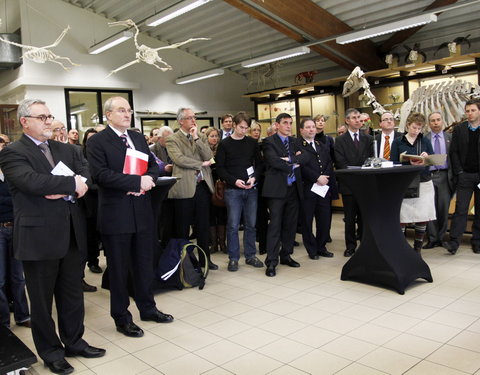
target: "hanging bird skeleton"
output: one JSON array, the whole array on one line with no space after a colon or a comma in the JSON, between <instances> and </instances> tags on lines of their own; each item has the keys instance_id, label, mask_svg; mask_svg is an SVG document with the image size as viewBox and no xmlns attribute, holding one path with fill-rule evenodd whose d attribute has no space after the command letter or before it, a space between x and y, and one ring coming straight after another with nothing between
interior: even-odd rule
<instances>
[{"instance_id":1,"label":"hanging bird skeleton","mask_svg":"<svg viewBox=\"0 0 480 375\"><path fill-rule=\"evenodd\" d=\"M72 62L70 58L66 57L63 57L56 55L49 49L58 46L70 28L70 26L67 26L60 35L55 42L49 45L42 47L29 46L6 40L0 37L0 41L5 43L26 49L26 51L22 56L23 59L28 59L34 62L43 64L48 61L59 64L63 69L68 71L74 66L79 66L81 65ZM62 60L71 65L66 67L62 61Z\"/></svg>"},{"instance_id":2,"label":"hanging bird skeleton","mask_svg":"<svg viewBox=\"0 0 480 375\"><path fill-rule=\"evenodd\" d=\"M130 19L122 21L108 23L109 26L123 26L135 28L134 42L137 50L136 59L117 68L111 71L107 77L132 65L142 62L155 66L155 67L163 72L174 69L158 55L158 51L165 49L174 49L193 41L200 40L210 40L210 38L191 38L185 41L158 48L152 48L145 45L139 45L138 40L138 36L140 32L136 24Z\"/></svg>"},{"instance_id":3,"label":"hanging bird skeleton","mask_svg":"<svg viewBox=\"0 0 480 375\"><path fill-rule=\"evenodd\" d=\"M349 76L344 84L343 89L342 96L347 97L351 95L361 89L365 90L364 91L364 97L367 99L365 104L373 106L373 113L376 113L380 116L387 111L376 99L370 89L370 85L365 77L363 72L360 67L357 66L352 72Z\"/></svg>"},{"instance_id":4,"label":"hanging bird skeleton","mask_svg":"<svg viewBox=\"0 0 480 375\"><path fill-rule=\"evenodd\" d=\"M457 47L461 47L462 44L467 44L470 49L471 45L469 38L471 34L466 35L468 36L463 37L459 37L455 38L452 42L445 42L440 45L437 49L434 54L435 55L442 49L446 47L447 47L449 51L451 54L455 54L457 51Z\"/></svg>"}]
</instances>

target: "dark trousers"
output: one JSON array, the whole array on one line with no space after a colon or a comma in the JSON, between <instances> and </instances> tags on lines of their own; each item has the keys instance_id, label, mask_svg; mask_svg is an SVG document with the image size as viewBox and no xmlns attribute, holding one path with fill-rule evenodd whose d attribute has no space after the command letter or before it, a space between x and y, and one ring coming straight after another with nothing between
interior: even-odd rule
<instances>
[{"instance_id":1,"label":"dark trousers","mask_svg":"<svg viewBox=\"0 0 480 375\"><path fill-rule=\"evenodd\" d=\"M345 242L347 250L355 250L357 245L356 228L356 222L358 225L358 231L361 235L362 231L362 224L361 220L359 207L357 202L353 195L347 194L342 195L344 209L345 229Z\"/></svg>"},{"instance_id":2,"label":"dark trousers","mask_svg":"<svg viewBox=\"0 0 480 375\"><path fill-rule=\"evenodd\" d=\"M267 257L265 261L267 266L277 266L278 262L278 258L286 258L293 253L294 243L296 232L299 207L299 201L297 189L295 185L288 188L286 197L281 199L275 198L268 198L268 204L270 219L267 232Z\"/></svg>"},{"instance_id":3,"label":"dark trousers","mask_svg":"<svg viewBox=\"0 0 480 375\"><path fill-rule=\"evenodd\" d=\"M30 301L31 311L32 334L36 349L40 357L45 361L54 361L64 358L64 347L74 352L82 351L88 345L82 338L84 331L84 303L81 282L82 276L81 257L74 238L73 229L71 229L71 241L67 254L61 259L34 261L23 261L23 265L26 283ZM57 311L59 338L55 329L55 323L52 318L52 305L54 296Z\"/></svg>"},{"instance_id":4,"label":"dark trousers","mask_svg":"<svg viewBox=\"0 0 480 375\"><path fill-rule=\"evenodd\" d=\"M304 245L308 253L313 256L318 254L318 252L326 250L325 246L328 238L331 224L331 205L330 192L323 198L319 196L306 198L301 202L302 209L301 213L302 219L302 236ZM315 218L316 233L314 236L312 227L313 223L313 218Z\"/></svg>"},{"instance_id":5,"label":"dark trousers","mask_svg":"<svg viewBox=\"0 0 480 375\"><path fill-rule=\"evenodd\" d=\"M197 183L195 195L191 198L185 199L174 199L175 212L176 236L178 238L189 239L189 229L192 222L196 230L197 243L205 252L209 257L209 212L210 208L211 194L207 184L203 181L198 184Z\"/></svg>"},{"instance_id":6,"label":"dark trousers","mask_svg":"<svg viewBox=\"0 0 480 375\"><path fill-rule=\"evenodd\" d=\"M477 186L480 182L480 173L467 173L465 172L458 175L458 181L456 189L456 203L455 212L453 216L450 231L450 240L458 246L462 235L465 231L469 206L472 194L474 193L474 209L475 211L472 229L472 235L471 242L473 246L480 246L480 191Z\"/></svg>"},{"instance_id":7,"label":"dark trousers","mask_svg":"<svg viewBox=\"0 0 480 375\"><path fill-rule=\"evenodd\" d=\"M261 252L266 252L267 233L268 227L269 216L268 211L268 199L259 195L258 197L257 206L256 231L259 250ZM261 188L259 188L259 192L262 192Z\"/></svg>"},{"instance_id":8,"label":"dark trousers","mask_svg":"<svg viewBox=\"0 0 480 375\"><path fill-rule=\"evenodd\" d=\"M442 242L448 226L448 213L451 197L451 193L448 181L448 174L447 170L441 170L432 172L432 181L434 186L435 196L436 220L429 221L427 224L428 241L433 242Z\"/></svg>"},{"instance_id":9,"label":"dark trousers","mask_svg":"<svg viewBox=\"0 0 480 375\"><path fill-rule=\"evenodd\" d=\"M134 289L134 300L141 315L149 315L156 311L156 307L152 291L153 273L153 233L137 233L106 235L101 235L107 261L110 293L111 315L117 325L122 325L132 322L132 316L128 309L130 303L127 284L129 271L132 273L132 277Z\"/></svg>"}]
</instances>

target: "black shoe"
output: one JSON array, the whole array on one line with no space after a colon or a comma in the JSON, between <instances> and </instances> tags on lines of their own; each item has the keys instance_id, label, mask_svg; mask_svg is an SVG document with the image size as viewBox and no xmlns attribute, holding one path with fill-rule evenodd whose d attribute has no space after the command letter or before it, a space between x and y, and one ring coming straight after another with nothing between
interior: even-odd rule
<instances>
[{"instance_id":1,"label":"black shoe","mask_svg":"<svg viewBox=\"0 0 480 375\"><path fill-rule=\"evenodd\" d=\"M106 350L104 349L98 348L88 345L86 348L81 351L77 352L73 352L66 349L64 354L68 357L74 357L78 356L86 358L96 358L103 357L105 354Z\"/></svg>"},{"instance_id":2,"label":"black shoe","mask_svg":"<svg viewBox=\"0 0 480 375\"><path fill-rule=\"evenodd\" d=\"M294 260L289 256L289 257L284 259L280 259L280 264L285 265L296 268L300 267L300 264Z\"/></svg>"},{"instance_id":3,"label":"black shoe","mask_svg":"<svg viewBox=\"0 0 480 375\"><path fill-rule=\"evenodd\" d=\"M262 255L266 254L266 250L264 249L259 249L259 254Z\"/></svg>"},{"instance_id":4,"label":"black shoe","mask_svg":"<svg viewBox=\"0 0 480 375\"><path fill-rule=\"evenodd\" d=\"M210 260L209 260L208 264L208 268L211 270L218 270L219 267Z\"/></svg>"},{"instance_id":5,"label":"black shoe","mask_svg":"<svg viewBox=\"0 0 480 375\"><path fill-rule=\"evenodd\" d=\"M265 273L267 277L272 277L276 276L276 273L275 266L268 266Z\"/></svg>"},{"instance_id":6,"label":"black shoe","mask_svg":"<svg viewBox=\"0 0 480 375\"><path fill-rule=\"evenodd\" d=\"M472 246L472 251L476 254L480 254L480 246Z\"/></svg>"},{"instance_id":7,"label":"black shoe","mask_svg":"<svg viewBox=\"0 0 480 375\"><path fill-rule=\"evenodd\" d=\"M346 249L344 252L344 256L347 257L351 257L353 254L354 256L355 250L356 249Z\"/></svg>"},{"instance_id":8,"label":"black shoe","mask_svg":"<svg viewBox=\"0 0 480 375\"><path fill-rule=\"evenodd\" d=\"M97 287L94 286L87 283L86 283L84 279L82 279L82 286L83 292L95 292L97 291Z\"/></svg>"},{"instance_id":9,"label":"black shoe","mask_svg":"<svg viewBox=\"0 0 480 375\"><path fill-rule=\"evenodd\" d=\"M321 249L323 250L318 251L318 255L324 257L330 258L334 256L334 254L326 249Z\"/></svg>"},{"instance_id":10,"label":"black shoe","mask_svg":"<svg viewBox=\"0 0 480 375\"><path fill-rule=\"evenodd\" d=\"M143 330L135 324L132 322L131 322L124 324L120 325L116 325L116 330L126 336L131 337L142 337L144 334Z\"/></svg>"},{"instance_id":11,"label":"black shoe","mask_svg":"<svg viewBox=\"0 0 480 375\"><path fill-rule=\"evenodd\" d=\"M49 368L51 372L58 374L64 375L72 373L74 369L65 359L62 359L54 361L51 362L45 361L45 366Z\"/></svg>"},{"instance_id":12,"label":"black shoe","mask_svg":"<svg viewBox=\"0 0 480 375\"><path fill-rule=\"evenodd\" d=\"M231 259L230 261L229 259L228 268L227 266L228 271L232 272L236 272L237 271L239 267L238 266L238 261L236 260Z\"/></svg>"},{"instance_id":13,"label":"black shoe","mask_svg":"<svg viewBox=\"0 0 480 375\"><path fill-rule=\"evenodd\" d=\"M141 320L144 321L153 321L157 323L170 323L174 321L174 317L172 315L163 313L157 309L154 313L144 316L140 315Z\"/></svg>"},{"instance_id":14,"label":"black shoe","mask_svg":"<svg viewBox=\"0 0 480 375\"><path fill-rule=\"evenodd\" d=\"M247 259L246 258L245 263L248 265L252 266L256 268L262 268L264 265L262 261L255 256L252 257Z\"/></svg>"},{"instance_id":15,"label":"black shoe","mask_svg":"<svg viewBox=\"0 0 480 375\"><path fill-rule=\"evenodd\" d=\"M21 322L16 322L16 325L19 326L25 327L27 328L31 328L31 321L29 318L28 320Z\"/></svg>"},{"instance_id":16,"label":"black shoe","mask_svg":"<svg viewBox=\"0 0 480 375\"><path fill-rule=\"evenodd\" d=\"M320 256L319 258L319 255L315 254L316 255L309 254L309 258L313 260L319 260Z\"/></svg>"},{"instance_id":17,"label":"black shoe","mask_svg":"<svg viewBox=\"0 0 480 375\"><path fill-rule=\"evenodd\" d=\"M93 264L93 265L88 266L89 270L93 273L101 273L103 272L102 268L97 265Z\"/></svg>"},{"instance_id":18,"label":"black shoe","mask_svg":"<svg viewBox=\"0 0 480 375\"><path fill-rule=\"evenodd\" d=\"M436 247L440 247L442 246L441 242L435 241L428 241L423 247L423 249L431 249Z\"/></svg>"},{"instance_id":19,"label":"black shoe","mask_svg":"<svg viewBox=\"0 0 480 375\"><path fill-rule=\"evenodd\" d=\"M327 243L331 243L332 241L331 235L330 237L329 235L326 241Z\"/></svg>"},{"instance_id":20,"label":"black shoe","mask_svg":"<svg viewBox=\"0 0 480 375\"><path fill-rule=\"evenodd\" d=\"M300 246L299 242L295 241L294 242L294 247L299 247Z\"/></svg>"},{"instance_id":21,"label":"black shoe","mask_svg":"<svg viewBox=\"0 0 480 375\"><path fill-rule=\"evenodd\" d=\"M445 242L443 243L443 247L447 249L447 250L450 254L455 255L458 249L458 245L456 243L449 241L451 242Z\"/></svg>"}]
</instances>

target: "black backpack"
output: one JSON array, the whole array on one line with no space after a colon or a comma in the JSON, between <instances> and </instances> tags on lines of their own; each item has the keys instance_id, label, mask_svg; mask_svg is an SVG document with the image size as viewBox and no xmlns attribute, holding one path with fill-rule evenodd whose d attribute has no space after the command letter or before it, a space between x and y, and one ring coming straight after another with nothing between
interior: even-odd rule
<instances>
[{"instance_id":1,"label":"black backpack","mask_svg":"<svg viewBox=\"0 0 480 375\"><path fill-rule=\"evenodd\" d=\"M180 290L186 287L188 288L197 286L201 289L203 289L208 272L208 259L204 251L198 246L185 239L170 239L169 243L160 257L157 268L155 271L156 285L160 288L176 288ZM202 265L199 260L202 259Z\"/></svg>"}]
</instances>

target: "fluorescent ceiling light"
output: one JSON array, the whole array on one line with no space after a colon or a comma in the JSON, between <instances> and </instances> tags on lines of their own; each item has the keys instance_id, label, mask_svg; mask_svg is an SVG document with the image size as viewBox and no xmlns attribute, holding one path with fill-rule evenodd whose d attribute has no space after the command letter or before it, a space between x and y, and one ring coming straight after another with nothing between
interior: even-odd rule
<instances>
[{"instance_id":1,"label":"fluorescent ceiling light","mask_svg":"<svg viewBox=\"0 0 480 375\"><path fill-rule=\"evenodd\" d=\"M152 27L157 26L181 15L190 11L211 1L212 0L185 0L187 1L182 1L171 7L149 18L145 22L145 24Z\"/></svg>"},{"instance_id":2,"label":"fluorescent ceiling light","mask_svg":"<svg viewBox=\"0 0 480 375\"><path fill-rule=\"evenodd\" d=\"M437 21L437 16L431 12L430 14L426 14L409 18L402 20L358 31L355 31L336 38L336 42L339 44L345 44L355 42L361 40L372 38L378 36L395 32L401 30L415 27Z\"/></svg>"},{"instance_id":3,"label":"fluorescent ceiling light","mask_svg":"<svg viewBox=\"0 0 480 375\"><path fill-rule=\"evenodd\" d=\"M182 77L175 80L176 84L185 84L217 76L225 74L224 73L224 69L214 69L207 71Z\"/></svg>"},{"instance_id":4,"label":"fluorescent ceiling light","mask_svg":"<svg viewBox=\"0 0 480 375\"><path fill-rule=\"evenodd\" d=\"M129 31L123 31L123 32L116 34L89 48L88 53L91 54L98 54L119 44L133 37L133 33Z\"/></svg>"},{"instance_id":5,"label":"fluorescent ceiling light","mask_svg":"<svg viewBox=\"0 0 480 375\"><path fill-rule=\"evenodd\" d=\"M241 64L242 67L247 68L256 66L280 60L287 59L292 57L306 54L310 53L310 48L306 47L298 47L291 49L282 51L259 57L244 61Z\"/></svg>"}]
</instances>

